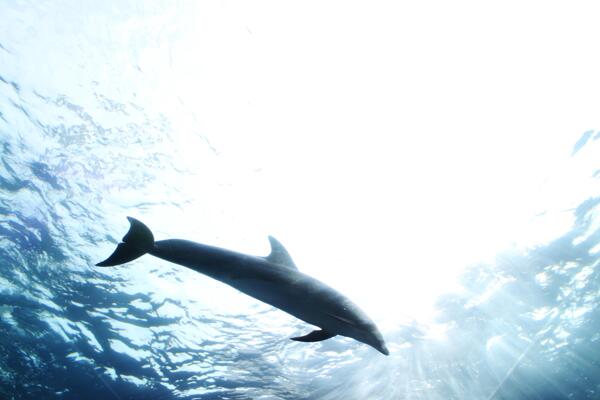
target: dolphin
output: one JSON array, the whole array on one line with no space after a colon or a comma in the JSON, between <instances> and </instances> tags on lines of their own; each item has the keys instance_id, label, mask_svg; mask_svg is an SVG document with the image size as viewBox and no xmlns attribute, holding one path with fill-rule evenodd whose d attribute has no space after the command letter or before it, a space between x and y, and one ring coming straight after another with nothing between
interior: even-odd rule
<instances>
[{"instance_id":1,"label":"dolphin","mask_svg":"<svg viewBox=\"0 0 600 400\"><path fill-rule=\"evenodd\" d=\"M346 297L327 285L299 271L285 248L274 238L270 236L271 253L265 257L253 256L186 240L174 239L155 241L151 230L139 220L127 216L130 223L129 230L112 254L105 260L95 265L104 267L119 265L133 260L147 253L154 256L189 268L229 285L246 294L281 310L297 318L320 328L303 336L290 338L302 342L313 342L322 341L338 335L349 337L373 347L384 355L389 355L384 339L376 326L366 314Z\"/></svg>"}]
</instances>

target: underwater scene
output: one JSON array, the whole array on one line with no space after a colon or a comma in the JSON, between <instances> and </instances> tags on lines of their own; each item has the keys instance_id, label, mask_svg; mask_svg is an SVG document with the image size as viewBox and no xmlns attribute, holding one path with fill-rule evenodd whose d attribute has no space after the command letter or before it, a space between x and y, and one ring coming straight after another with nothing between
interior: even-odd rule
<instances>
[{"instance_id":1,"label":"underwater scene","mask_svg":"<svg viewBox=\"0 0 600 400\"><path fill-rule=\"evenodd\" d=\"M257 399L261 400L412 399L600 399L600 89L597 21L590 10L553 4L484 6L474 3L222 1L0 1L0 399Z\"/></svg>"}]
</instances>

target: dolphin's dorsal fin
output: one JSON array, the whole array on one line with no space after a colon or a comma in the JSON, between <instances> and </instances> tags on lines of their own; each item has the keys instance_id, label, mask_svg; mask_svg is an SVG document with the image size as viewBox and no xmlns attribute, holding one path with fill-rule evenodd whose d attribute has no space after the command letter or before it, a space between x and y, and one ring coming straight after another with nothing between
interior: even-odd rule
<instances>
[{"instance_id":1,"label":"dolphin's dorsal fin","mask_svg":"<svg viewBox=\"0 0 600 400\"><path fill-rule=\"evenodd\" d=\"M271 252L269 256L265 257L267 261L276 264L289 268L297 270L298 269L292 259L288 252L278 240L271 236L268 237L271 247Z\"/></svg>"}]
</instances>

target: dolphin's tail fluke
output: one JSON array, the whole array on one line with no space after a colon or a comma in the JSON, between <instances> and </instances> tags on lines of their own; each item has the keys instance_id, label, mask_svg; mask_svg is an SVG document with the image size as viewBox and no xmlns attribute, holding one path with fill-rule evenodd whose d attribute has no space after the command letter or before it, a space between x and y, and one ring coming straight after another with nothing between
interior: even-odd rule
<instances>
[{"instance_id":1,"label":"dolphin's tail fluke","mask_svg":"<svg viewBox=\"0 0 600 400\"><path fill-rule=\"evenodd\" d=\"M154 238L152 233L148 227L138 220L131 217L127 217L130 223L130 228L126 235L122 238L122 243L119 243L115 251L105 260L95 265L98 266L113 266L125 263L135 259L150 251L154 246Z\"/></svg>"}]
</instances>

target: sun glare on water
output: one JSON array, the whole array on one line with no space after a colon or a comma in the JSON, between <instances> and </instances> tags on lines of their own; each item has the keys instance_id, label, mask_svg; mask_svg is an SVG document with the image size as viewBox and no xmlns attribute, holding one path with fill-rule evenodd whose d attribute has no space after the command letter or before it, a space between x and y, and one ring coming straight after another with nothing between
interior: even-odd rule
<instances>
[{"instance_id":1,"label":"sun glare on water","mask_svg":"<svg viewBox=\"0 0 600 400\"><path fill-rule=\"evenodd\" d=\"M163 219L182 222L179 231L201 241L253 254L268 254L267 234L274 235L286 246L301 269L345 293L377 320L431 319L437 295L456 289L456 277L468 264L493 258L498 250L547 240L571 224L565 194L548 182L569 155L574 139L589 127L574 127L572 121L589 121L594 102L581 99L573 106L571 88L545 79L568 67L565 60L543 61L554 54L552 49L537 49L544 54L530 59L526 17L518 20L508 31L499 25L502 15L479 21L468 19L459 7L444 6L428 18L435 30L405 16L426 13L419 5L374 6L364 9L358 4L328 2L318 16L304 12L311 8L277 9L286 18L274 20L252 7L220 7L206 11L203 5L179 26L185 33L145 57L154 69L164 68L171 81L160 83L177 92L178 100L164 103L173 110L203 110L194 129L207 140L189 141L185 124L174 131L180 161L212 183L189 193L190 209ZM192 175L179 178L187 188L197 187ZM561 15L565 10L549 8L548 21ZM519 70L510 66L517 53L524 61ZM505 47L487 46L498 41L500 31ZM544 35L557 35L549 22ZM523 15L534 16L535 8L524 8ZM330 31L329 21L336 20L336 32ZM444 61L443 54L452 54L452 63ZM168 48L169 62L159 55ZM169 232L177 232L177 226L170 221ZM221 39L217 45L212 39L215 33ZM585 73L572 74L575 81Z\"/></svg>"}]
</instances>

